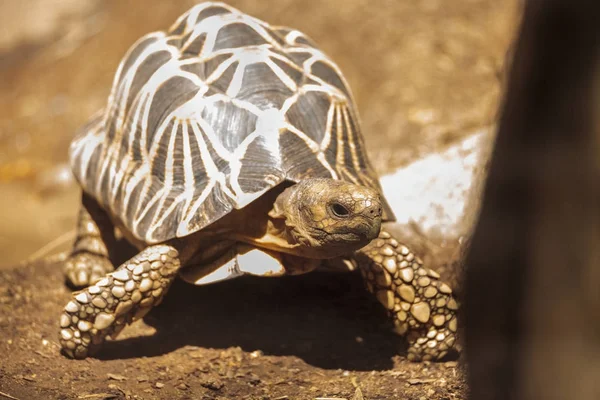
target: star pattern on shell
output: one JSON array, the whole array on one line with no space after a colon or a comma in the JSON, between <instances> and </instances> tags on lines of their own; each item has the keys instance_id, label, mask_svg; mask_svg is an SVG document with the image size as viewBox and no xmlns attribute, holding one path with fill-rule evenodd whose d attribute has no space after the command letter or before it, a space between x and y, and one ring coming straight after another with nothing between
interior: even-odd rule
<instances>
[{"instance_id":1,"label":"star pattern on shell","mask_svg":"<svg viewBox=\"0 0 600 400\"><path fill-rule=\"evenodd\" d=\"M297 30L272 26L225 4L209 2L197 5L179 18L168 31L151 33L141 38L130 48L118 68L106 109L95 116L81 131L71 145L70 156L74 174L84 189L124 224L138 238L150 244L195 233L235 208L242 208L284 180L297 182L307 177L329 177L380 189L376 175L367 158L351 93L337 65L315 46L307 36ZM393 219L392 211L384 203L384 218Z\"/></svg>"}]
</instances>

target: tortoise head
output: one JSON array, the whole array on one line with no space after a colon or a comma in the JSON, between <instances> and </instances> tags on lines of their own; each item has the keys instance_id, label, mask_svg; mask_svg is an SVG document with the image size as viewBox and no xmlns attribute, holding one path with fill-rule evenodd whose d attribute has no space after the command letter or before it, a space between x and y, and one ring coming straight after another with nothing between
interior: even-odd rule
<instances>
[{"instance_id":1,"label":"tortoise head","mask_svg":"<svg viewBox=\"0 0 600 400\"><path fill-rule=\"evenodd\" d=\"M382 218L382 208L379 193L371 188L337 180L322 178L310 178L285 189L277 198L269 216L275 221L283 221L286 235L292 243L300 245L296 248L297 254L310 258L332 258L348 254L365 246L379 234Z\"/></svg>"}]
</instances>

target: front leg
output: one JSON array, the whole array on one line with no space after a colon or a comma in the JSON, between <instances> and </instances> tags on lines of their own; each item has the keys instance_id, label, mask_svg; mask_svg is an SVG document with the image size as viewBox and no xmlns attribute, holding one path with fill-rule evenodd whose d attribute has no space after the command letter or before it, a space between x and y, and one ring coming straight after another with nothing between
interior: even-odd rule
<instances>
[{"instance_id":1,"label":"front leg","mask_svg":"<svg viewBox=\"0 0 600 400\"><path fill-rule=\"evenodd\" d=\"M409 345L408 359L412 361L442 359L456 342L457 322L456 312L458 308L457 302L452 296L452 289L440 280L440 276L433 270L423 267L421 260L412 253L406 246L401 244L390 234L382 229L378 238L357 253L356 259L369 291L375 294L377 298L386 308L393 318L395 333L406 336Z\"/></svg>"},{"instance_id":2,"label":"front leg","mask_svg":"<svg viewBox=\"0 0 600 400\"><path fill-rule=\"evenodd\" d=\"M99 348L107 336L116 337L126 324L143 317L154 306L159 304L175 277L180 266L180 259L178 251L170 245L161 244L148 247L99 281L83 290L73 293L73 298L66 306L60 318L60 343L67 356L74 358L85 358Z\"/></svg>"}]
</instances>

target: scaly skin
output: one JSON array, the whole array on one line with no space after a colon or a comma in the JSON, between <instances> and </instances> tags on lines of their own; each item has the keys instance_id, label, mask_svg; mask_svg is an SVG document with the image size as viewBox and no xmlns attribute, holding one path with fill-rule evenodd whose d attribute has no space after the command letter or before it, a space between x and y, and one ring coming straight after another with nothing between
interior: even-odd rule
<instances>
[{"instance_id":1,"label":"scaly skin","mask_svg":"<svg viewBox=\"0 0 600 400\"><path fill-rule=\"evenodd\" d=\"M108 257L109 255L107 247L101 235L101 229L98 225L99 221L112 226L105 215L101 215L102 211L90 200L84 196L78 217L77 236L73 248L69 257L65 264L65 275L67 280L73 287L82 288L95 283L101 279L109 272L113 271L114 267ZM95 215L96 219L92 216L92 212ZM106 229L107 233L110 229Z\"/></svg>"},{"instance_id":2,"label":"scaly skin","mask_svg":"<svg viewBox=\"0 0 600 400\"><path fill-rule=\"evenodd\" d=\"M95 284L73 294L73 298L66 306L60 318L60 343L66 355L72 358L82 359L94 353L102 344L108 335L114 338L126 325L142 317L161 301L176 276L180 266L179 253L174 247L163 244L148 247Z\"/></svg>"},{"instance_id":3,"label":"scaly skin","mask_svg":"<svg viewBox=\"0 0 600 400\"><path fill-rule=\"evenodd\" d=\"M452 289L440 280L440 276L435 271L423 267L422 261L411 252L408 247L400 243L389 233L382 228L378 238L357 253L356 261L366 282L367 287L387 309L394 321L394 331L400 335L405 335L409 343L408 356L410 361L437 360L443 358L456 342L457 322L456 312L459 306L452 296Z\"/></svg>"}]
</instances>

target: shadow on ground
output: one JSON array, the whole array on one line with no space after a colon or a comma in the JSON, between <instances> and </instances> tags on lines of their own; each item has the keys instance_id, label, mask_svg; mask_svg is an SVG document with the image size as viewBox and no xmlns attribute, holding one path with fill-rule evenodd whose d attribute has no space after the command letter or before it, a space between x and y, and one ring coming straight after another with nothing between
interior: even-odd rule
<instances>
[{"instance_id":1,"label":"shadow on ground","mask_svg":"<svg viewBox=\"0 0 600 400\"><path fill-rule=\"evenodd\" d=\"M266 355L295 355L311 365L326 369L383 370L393 367L391 358L399 352L403 354L403 341L391 332L385 311L365 290L358 274L338 274L315 273L304 276L272 279L244 278L207 286L197 287L177 280L162 304L145 317L144 322L156 329L156 334L109 342L97 357L101 359L126 358L161 355L188 345L212 348L240 347L246 351L260 350Z\"/></svg>"}]
</instances>

